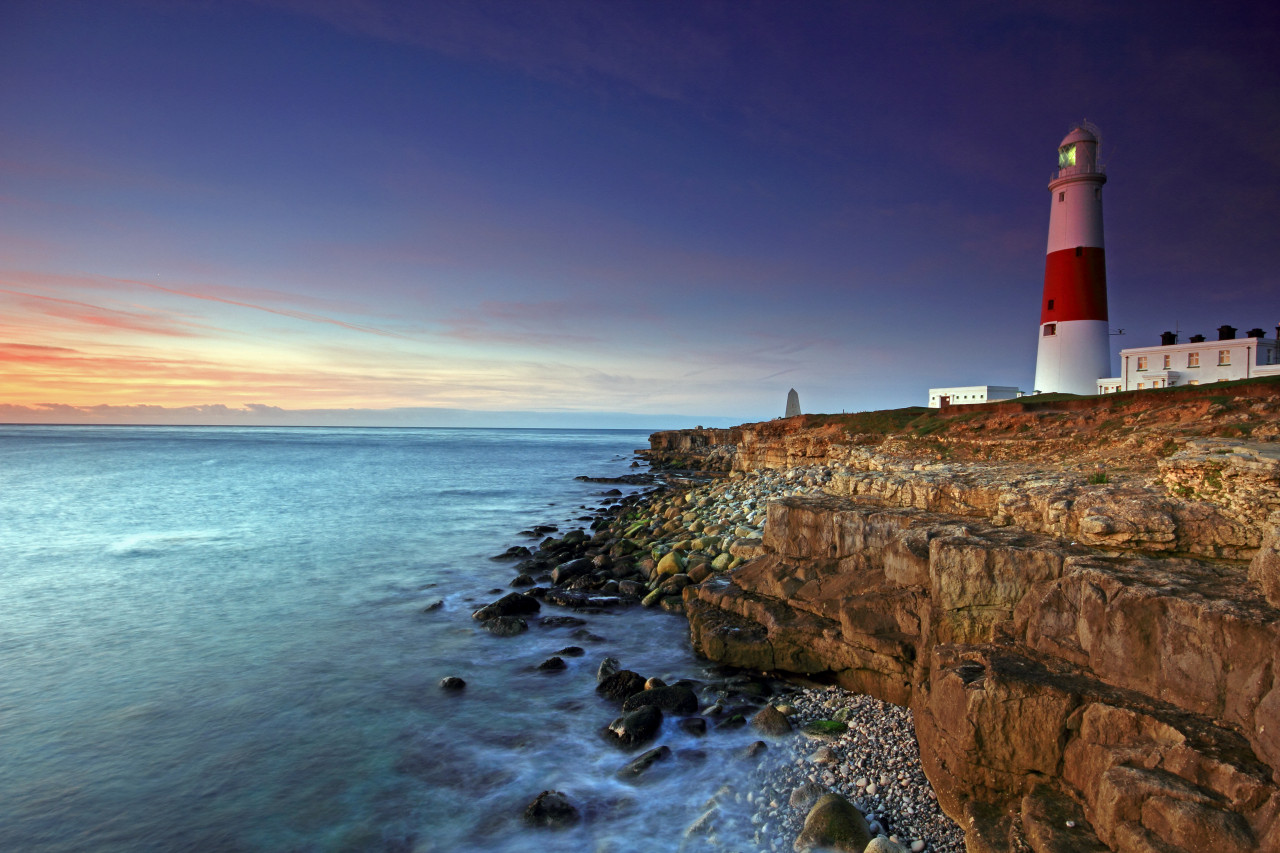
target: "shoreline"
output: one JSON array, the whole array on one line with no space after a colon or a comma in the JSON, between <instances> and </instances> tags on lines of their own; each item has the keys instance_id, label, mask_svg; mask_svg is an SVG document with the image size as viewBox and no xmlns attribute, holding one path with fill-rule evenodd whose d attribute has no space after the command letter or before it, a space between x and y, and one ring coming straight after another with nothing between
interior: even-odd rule
<instances>
[{"instance_id":1,"label":"shoreline","mask_svg":"<svg viewBox=\"0 0 1280 853\"><path fill-rule=\"evenodd\" d=\"M834 792L866 816L868 839L884 836L873 850L963 851L963 831L941 812L921 766L910 711L835 687L816 686L782 674L734 672L720 681L680 680L669 686L636 673L630 689L617 690L623 713L606 728L620 731L650 695L684 731L702 730L710 741L718 731L749 727L759 737L743 754L754 762L726 774L724 787L705 804L701 817L682 829L681 849L722 849L719 834L751 839L761 850L790 851L817 796ZM514 591L473 614L487 630L500 634L523 632L517 610L547 605L568 611L634 606L656 607L683 616L683 589L727 572L763 553L760 541L768 500L816 491L830 479L830 469L812 468L712 477L695 472L648 472L611 478L577 477L603 486L601 507L589 510L590 529L548 536L533 547L516 545L494 558L516 560ZM638 778L671 753L653 731L630 746L647 749L628 765ZM761 710L781 708L789 732L761 731ZM821 719L842 732L802 735L798 729ZM626 496L612 486L624 484L655 486ZM525 536L561 532L535 528L520 532ZM671 705L672 690L685 698Z\"/></svg>"}]
</instances>

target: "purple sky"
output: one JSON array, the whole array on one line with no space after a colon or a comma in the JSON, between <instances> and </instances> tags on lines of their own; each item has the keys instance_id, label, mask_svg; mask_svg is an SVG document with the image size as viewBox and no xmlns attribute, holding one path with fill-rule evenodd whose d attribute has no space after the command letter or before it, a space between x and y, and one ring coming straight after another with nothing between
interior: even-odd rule
<instances>
[{"instance_id":1,"label":"purple sky","mask_svg":"<svg viewBox=\"0 0 1280 853\"><path fill-rule=\"evenodd\" d=\"M1153 344L1164 329L1210 334L1221 324L1274 331L1280 314L1280 12L1259 4L672 2L386 2L371 0L0 2L0 419L119 420L282 419L273 408L326 411L283 416L297 422L432 423L431 409L539 412L538 424L678 426L775 418L795 386L805 411L851 411L924 403L928 386L987 383L1031 388L1055 145L1083 117L1101 127L1111 323L1118 347Z\"/></svg>"}]
</instances>

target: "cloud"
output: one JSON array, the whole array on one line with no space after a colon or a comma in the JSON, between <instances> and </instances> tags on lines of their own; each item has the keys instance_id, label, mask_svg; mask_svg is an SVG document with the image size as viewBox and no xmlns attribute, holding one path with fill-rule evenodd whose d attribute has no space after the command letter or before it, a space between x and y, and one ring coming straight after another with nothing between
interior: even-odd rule
<instances>
[{"instance_id":1,"label":"cloud","mask_svg":"<svg viewBox=\"0 0 1280 853\"><path fill-rule=\"evenodd\" d=\"M216 404L169 407L153 405L109 405L77 406L55 403L28 405L0 404L0 424L111 425L257 426L410 427L567 428L619 428L652 430L688 427L698 424L727 427L742 421L734 418L561 409L555 410L480 410L438 407L404 407L384 409L288 409L252 403L239 407Z\"/></svg>"},{"instance_id":2,"label":"cloud","mask_svg":"<svg viewBox=\"0 0 1280 853\"><path fill-rule=\"evenodd\" d=\"M197 328L208 328L151 312L145 313L118 310L79 301L45 296L0 287L0 292L15 297L18 303L27 309L47 316L120 332L153 334L166 336L185 337L195 336Z\"/></svg>"}]
</instances>

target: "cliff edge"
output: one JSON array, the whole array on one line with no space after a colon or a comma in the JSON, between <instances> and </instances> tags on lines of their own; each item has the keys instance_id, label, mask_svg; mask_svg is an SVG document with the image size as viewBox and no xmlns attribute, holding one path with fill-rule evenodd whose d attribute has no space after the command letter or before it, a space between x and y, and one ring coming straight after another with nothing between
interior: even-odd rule
<instances>
[{"instance_id":1,"label":"cliff edge","mask_svg":"<svg viewBox=\"0 0 1280 853\"><path fill-rule=\"evenodd\" d=\"M1272 381L1095 398L1040 399L971 407L795 418L722 430L654 434L653 461L739 472L742 477L759 468L818 467L826 495L784 498L769 504L758 558L683 590L694 646L712 660L755 669L826 675L842 685L913 709L926 771L944 809L966 829L969 850L1280 851L1280 495L1280 383Z\"/></svg>"}]
</instances>

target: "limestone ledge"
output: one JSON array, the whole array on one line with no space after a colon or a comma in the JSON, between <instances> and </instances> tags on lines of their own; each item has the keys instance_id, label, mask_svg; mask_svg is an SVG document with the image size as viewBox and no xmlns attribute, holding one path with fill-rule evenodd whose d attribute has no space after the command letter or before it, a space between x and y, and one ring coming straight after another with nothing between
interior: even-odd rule
<instances>
[{"instance_id":1,"label":"limestone ledge","mask_svg":"<svg viewBox=\"0 0 1280 853\"><path fill-rule=\"evenodd\" d=\"M1060 527L1037 530L1061 484L1045 483L1046 495L1013 507L997 499L964 516L939 508L972 503L979 489L914 477L901 481L850 478L859 501L837 496L784 498L770 504L759 556L731 573L683 590L694 647L712 660L752 669L829 674L844 686L912 708L927 772L945 810L966 828L969 850L1205 850L1280 851L1280 612L1247 581L1245 566L1091 548L1088 537L1059 538L1099 513L1072 510L1079 497L1055 516ZM1123 529L1125 493L1112 490L1096 500ZM1280 552L1280 539L1272 526L1253 571ZM1041 487L1020 483L1024 496ZM838 471L828 487L842 488ZM989 512L1001 525L978 519Z\"/></svg>"},{"instance_id":2,"label":"limestone ledge","mask_svg":"<svg viewBox=\"0 0 1280 853\"><path fill-rule=\"evenodd\" d=\"M1050 464L948 462L916 458L890 438L874 446L837 441L832 431L806 430L780 433L768 424L721 430L685 430L656 433L651 438L651 453L658 459L697 459L702 467L734 471L821 466L831 469L826 492L897 506L968 516L999 526L1014 526L1103 548L1231 559L1251 559L1261 544L1262 521L1280 509L1280 445L1208 439L1191 440L1147 478L1122 477L1113 483L1091 483L1089 474Z\"/></svg>"}]
</instances>

